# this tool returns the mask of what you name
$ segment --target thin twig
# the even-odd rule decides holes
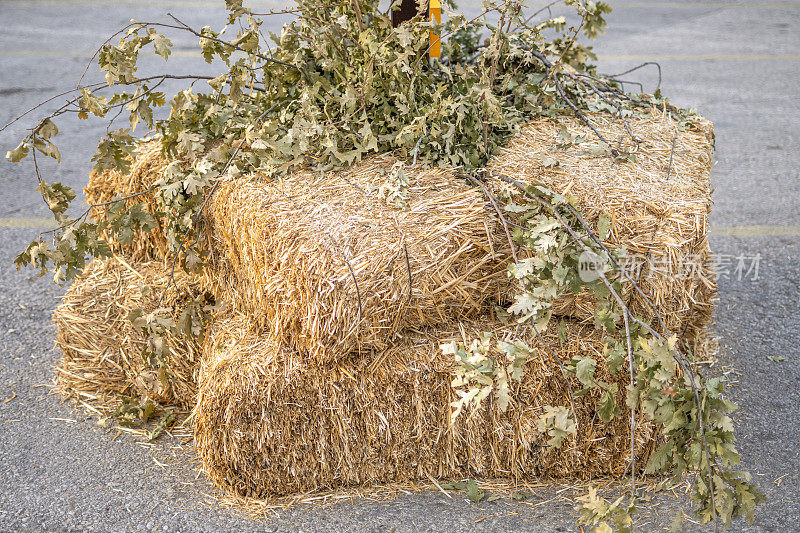
[[[574,392],[570,381],[569,374],[558,356],[550,347],[539,332],[534,320],[530,319],[530,324],[541,344],[556,362],[557,363],[566,382],[575,423],[576,431],[579,431],[579,424],[577,411],[575,405],[574,396]]]
[[[460,29],[471,25],[480,18],[492,11],[495,9],[486,9],[471,20],[465,22],[459,27],[439,37],[439,41],[443,43],[445,38],[456,32]],[[412,68],[416,68],[419,63],[430,51],[433,45],[434,44],[430,44],[417,59],[414,64]]]
[[[210,36],[202,34],[178,19],[170,13],[167,13],[167,15],[181,25],[178,29],[183,29],[201,38],[217,42],[248,54],[251,54],[265,61],[296,69],[307,76],[306,72],[301,68],[295,65],[258,53],[252,53],[239,46],[223,40]],[[155,25],[169,27],[174,27],[174,26],[157,23]]]
[[[658,62],[648,61],[620,73],[611,75],[602,75],[605,77],[614,80],[620,76],[633,72],[642,68],[649,65],[652,65],[656,67],[658,72],[658,81],[657,85],[656,90],[660,89],[662,78],[661,66]]]
[[[631,505],[635,504],[636,484],[635,449],[636,408],[631,407],[630,432],[631,430],[630,441],[631,469]],[[635,367],[632,349],[630,327],[628,317],[630,313],[626,306],[623,317],[626,335],[626,341],[631,385],[635,387],[636,383],[635,374]]]
[[[562,51],[558,59],[553,66],[557,69],[561,66],[567,53],[572,47],[576,41],[578,35],[580,31],[586,23],[586,16],[584,15],[581,19],[581,23],[576,27],[574,32],[568,44]]]
[[[529,16],[523,21],[523,25],[527,25],[531,20],[539,14],[546,10],[548,11],[548,16],[552,17],[552,12],[551,8],[555,5],[563,2],[565,0],[555,0],[541,8]]]
[[[669,163],[667,171],[666,180],[664,181],[669,181],[671,170],[671,169],[673,162],[673,158],[675,150],[677,137],[677,133],[675,134],[674,134],[671,147]]]
[[[552,76],[557,89],[562,98],[588,127],[592,130],[599,139],[607,145],[610,146],[610,144],[589,120],[567,96],[557,75]],[[613,157],[618,157],[619,153],[615,148],[609,148]]]
[[[574,80],[588,87],[591,92],[596,95],[609,105],[613,106],[617,111],[622,121],[626,131],[634,143],[638,144],[639,142],[633,134],[631,129],[626,119],[621,105],[615,101],[608,98],[601,92],[597,86],[583,78]],[[569,73],[567,74],[574,79],[577,77]]]
[[[362,18],[362,14],[358,0],[352,0],[352,5],[354,9],[357,22],[359,29],[359,31],[363,33],[365,30]]]
[[[363,319],[364,315],[363,311],[363,307],[360,289],[355,271],[350,261],[344,252],[343,248],[328,230],[324,230],[328,237],[342,256],[348,268],[355,285],[356,292],[359,310],[359,324]],[[298,202],[279,188],[275,188],[286,198],[300,211],[307,216],[312,217]]]
[[[624,92],[625,88],[625,84],[629,84],[631,85],[638,86],[640,94],[644,92],[644,87],[642,83],[637,81],[629,80],[617,79],[613,79],[613,82],[620,84],[620,89]]]
[[[558,92],[561,97],[578,116],[595,134],[602,142],[609,146],[612,146],[572,101],[567,95],[558,76],[558,73],[552,70],[554,66],[543,54],[531,49],[526,50],[539,60],[545,69],[547,76],[552,72],[552,78],[556,86]],[[619,154],[616,149],[610,148],[613,157],[618,157]]]
[[[495,198],[480,180],[467,174],[459,174],[459,176],[466,178],[479,186],[490,201],[498,216],[504,229],[506,236],[508,240],[514,262],[519,262],[516,251],[516,247],[511,236],[508,226],[508,223],[499,206]]]
[[[104,88],[109,86],[104,82],[96,83],[62,92],[30,108],[7,123],[0,130],[1,132],[27,115],[57,98],[79,91],[84,88]],[[137,85],[142,82],[157,79],[161,80],[172,79],[176,80],[185,79],[201,80],[199,79],[212,80],[213,76],[195,75],[173,75],[163,74],[161,75],[155,75],[142,78],[138,78],[129,82],[119,81],[114,85],[126,86]],[[53,118],[60,115],[71,105],[79,101],[82,97],[82,95],[69,100],[55,111],[37,123],[37,125],[30,130],[37,130],[45,120]]]
[[[413,292],[412,275],[411,267],[410,262],[408,251],[405,241],[404,240],[403,244],[405,259],[406,264],[408,273],[409,287],[408,305],[410,305],[411,300]]]

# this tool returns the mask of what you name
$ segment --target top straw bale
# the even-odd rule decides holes
[[[712,123],[694,114],[679,123],[664,109],[652,108],[649,113],[632,115],[624,122],[607,114],[592,114],[587,117],[613,147],[630,151],[636,156],[632,161],[615,161],[600,149],[597,137],[578,117],[568,116],[534,121],[525,126],[488,164],[489,173],[506,175],[524,183],[538,183],[575,200],[587,224],[597,232],[599,218],[603,213],[611,219],[611,229],[605,244],[611,249],[625,248],[626,258],[621,265],[636,282],[664,319],[668,329],[687,340],[703,332],[711,319],[716,291],[716,276],[707,238],[711,198],[710,171],[713,161],[714,139]],[[553,306],[554,314],[584,319],[594,315],[593,296],[582,294],[557,299]],[[629,304],[634,312],[647,319],[655,318],[644,297],[626,286]],[[497,189],[505,185],[495,178],[493,184]]]
[[[221,184],[209,205],[208,226],[223,269],[233,269],[233,276],[219,276],[235,302],[272,330],[280,341],[318,358],[335,358],[354,351],[384,348],[398,330],[411,326],[432,325],[477,314],[489,298],[495,296],[506,275],[501,255],[493,247],[496,222],[488,216],[481,191],[468,185],[451,170],[404,167],[408,179],[406,208],[399,208],[380,197],[379,191],[396,159],[378,155],[347,170],[323,175],[304,171],[272,182],[254,176]]]

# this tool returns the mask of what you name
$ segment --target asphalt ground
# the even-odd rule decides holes
[[[733,265],[720,281],[720,300],[714,327],[724,353],[718,368],[735,381],[730,394],[741,407],[736,417],[740,452],[769,501],[759,508],[755,524],[734,523],[735,531],[795,531],[800,529],[800,417],[797,409],[800,392],[800,316],[798,312],[800,223],[796,214],[800,204],[800,34],[800,2],[737,2],[619,1],[609,19],[610,30],[597,44],[602,72],[619,72],[645,60],[661,62],[663,92],[679,104],[694,107],[715,123],[717,163],[712,174],[715,208],[712,217],[712,248]],[[0,531],[578,531],[569,491],[558,485],[537,490],[524,504],[506,499],[472,505],[461,495],[446,496],[438,492],[403,494],[385,501],[357,499],[324,506],[297,507],[256,521],[237,509],[221,506],[212,487],[197,470],[190,449],[166,437],[151,447],[104,428],[50,392],[56,353],[50,316],[63,289],[29,271],[17,272],[10,262],[35,237],[48,213],[36,191],[32,168],[1,161],[0,166]],[[89,56],[104,37],[133,19],[163,21],[168,10],[191,25],[219,27],[222,20],[221,1],[1,0],[0,11],[0,120],[2,124],[61,89],[72,87]],[[46,176],[79,189],[85,184],[90,158],[104,127],[101,122],[60,120],[62,165],[45,165]],[[644,510],[641,531],[661,530],[686,502],[663,494]],[[177,50],[168,67],[175,72],[215,72],[192,53],[193,39],[174,39]],[[34,120],[35,114],[0,134],[0,151],[11,149]],[[659,78],[650,67],[629,75],[652,92]],[[152,57],[145,67],[155,72],[165,69],[160,58]],[[461,2],[467,14],[479,11],[479,2]],[[734,269],[741,259],[754,272]],[[260,1],[257,8],[281,7]],[[171,85],[168,94],[182,87]]]

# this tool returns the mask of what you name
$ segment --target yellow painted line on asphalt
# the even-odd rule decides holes
[[[748,237],[783,236],[800,236],[800,226],[783,226],[758,225],[754,226],[711,226],[711,236]]]
[[[3,0],[2,5],[19,5],[29,7],[46,6],[83,6],[87,7],[98,6],[116,6],[121,5],[141,7],[151,6],[156,7],[207,7],[224,9],[224,4],[220,1],[214,0],[118,0],[8,0]],[[261,9],[266,8],[278,10],[293,6],[291,2],[281,2],[265,0],[251,0],[247,2],[248,7]]]
[[[782,236],[800,236],[800,226],[760,225],[752,226],[711,226],[711,235],[717,237],[759,237]],[[55,227],[55,223],[52,218],[40,217],[0,217],[0,227],[7,228],[37,228],[51,229]]]
[[[0,50],[0,56],[38,57],[82,57],[88,60],[94,53],[94,51],[86,50],[87,51],[53,50]],[[183,57],[201,57],[200,51],[178,50],[173,50],[170,56]],[[156,53],[144,51],[139,55],[156,57]]]
[[[11,51],[7,50],[0,50],[0,56],[23,56],[21,57],[29,56],[38,57],[61,56],[70,56],[91,57],[92,52],[49,50],[15,50]]]
[[[623,54],[598,54],[598,57],[603,60],[649,61],[668,61],[672,60],[687,61],[800,61],[800,54],[785,54],[781,55],[761,54],[665,54],[661,55],[655,54],[651,55]]]
[[[800,7],[800,3],[787,1],[787,2],[716,2],[636,2],[616,1],[611,3],[611,6],[616,9],[622,7],[660,9],[666,8],[689,9],[750,8],[769,8],[792,7]]]
[[[53,218],[37,217],[0,217],[0,227],[9,228],[38,228],[51,229],[57,226]]]

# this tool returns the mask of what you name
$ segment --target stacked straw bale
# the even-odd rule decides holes
[[[162,175],[169,162],[161,153],[161,142],[157,139],[138,143],[129,172],[123,173],[116,170],[93,171],[89,177],[89,181],[84,190],[88,204],[93,205],[102,204],[118,198],[145,193],[125,201],[128,207],[142,203],[146,211],[153,215],[158,211],[155,196],[148,191]],[[136,262],[149,261],[163,258],[168,251],[168,244],[158,218],[154,216],[154,220],[159,226],[147,232],[138,229],[134,230],[134,237],[131,243],[123,245],[110,235],[104,235],[114,253],[123,255]],[[93,210],[91,214],[95,220],[104,220],[106,211],[102,206]]]
[[[409,179],[407,209],[399,209],[379,197],[378,190],[396,159],[382,155],[365,161],[348,170],[321,175],[310,172],[298,173],[272,182],[254,177],[222,183],[210,203],[208,221],[213,243],[234,273],[217,277],[234,281],[228,292],[241,308],[270,329],[279,342],[323,361],[339,358],[356,351],[387,348],[393,336],[405,328],[439,324],[454,319],[475,317],[498,292],[506,277],[504,252],[493,249],[497,223],[487,212],[481,190],[468,185],[451,170],[408,168],[404,171]]]
[[[570,406],[570,390],[557,362],[530,333],[527,339],[541,354],[525,365],[525,376],[515,391],[515,401],[504,414],[495,406],[478,410],[471,418],[465,411],[450,428],[451,402],[457,398],[451,386],[455,364],[453,356],[443,355],[439,345],[450,340],[469,338],[483,331],[500,330],[499,322],[487,317],[435,329],[405,331],[403,338],[387,350],[344,360],[326,367],[251,330],[249,317],[240,314],[217,320],[206,341],[195,422],[195,440],[205,469],[216,485],[246,496],[262,497],[354,485],[477,476],[521,480],[537,476],[590,478],[602,475],[622,476],[629,460],[629,419],[624,403],[625,371],[611,377],[606,368],[600,336],[592,327],[566,323],[566,340],[560,345],[557,332],[545,334],[545,342],[564,363],[574,356],[593,356],[597,361],[596,378],[619,384],[618,407],[623,413],[607,425],[595,415],[600,394],[597,389],[575,399],[579,431],[558,449],[550,448],[535,424],[545,405]],[[638,465],[643,465],[657,441],[656,430],[641,418],[636,434]],[[574,378],[570,386],[576,391],[581,387]]]
[[[514,402],[505,413],[490,402],[473,416],[464,413],[450,426],[455,358],[440,351],[442,342],[470,339],[485,331],[505,336],[508,328],[489,315],[492,304],[506,302],[514,289],[505,274],[511,251],[498,217],[479,189],[466,184],[453,169],[407,168],[406,208],[392,207],[379,192],[396,160],[385,155],[372,157],[347,170],[322,175],[304,171],[271,181],[256,174],[221,183],[208,203],[201,229],[210,249],[210,266],[196,279],[179,272],[164,305],[178,311],[184,298],[194,298],[210,287],[228,305],[199,346],[192,340],[170,338],[169,386],[165,388],[140,356],[146,340],[129,324],[128,313],[133,308],[152,309],[169,276],[162,264],[168,247],[161,228],[138,236],[131,247],[112,242],[112,248],[133,258],[92,262],[66,295],[54,318],[63,355],[59,370],[61,389],[83,396],[140,395],[194,409],[196,443],[206,471],[217,485],[247,496],[278,495],[355,485],[476,476],[510,479],[621,476],[629,464],[629,416],[624,399],[627,372],[608,375],[600,332],[578,321],[592,317],[595,304],[591,296],[563,297],[554,303],[554,313],[564,317],[564,336],[551,329],[541,338],[523,330],[523,338],[540,353],[526,364],[523,382],[514,386]],[[609,157],[592,155],[593,135],[579,120],[567,117],[533,121],[489,162],[489,175],[503,174],[524,182],[538,182],[574,199],[594,230],[603,213],[613,220],[606,244],[645,260],[644,268],[631,272],[645,294],[625,293],[635,313],[652,320],[645,297],[652,301],[669,329],[686,339],[702,336],[711,316],[716,288],[707,239],[713,135],[710,123],[698,118],[679,128],[671,116],[653,111],[652,115],[627,118],[638,145],[625,141],[625,125],[602,114],[590,118],[608,140],[636,150],[636,162],[611,162]],[[91,204],[145,191],[160,177],[166,165],[156,142],[142,143],[130,173],[93,173],[86,191]],[[561,366],[578,355],[596,358],[596,379],[617,384],[620,414],[608,425],[598,418],[599,389],[572,398],[581,385],[564,377]],[[536,425],[546,405],[567,406],[574,402],[579,432],[556,450]],[[643,465],[659,439],[657,428],[640,417],[635,437],[637,465]],[[555,139],[562,128],[586,136],[585,142],[559,148]],[[155,198],[147,194],[134,200],[155,213]],[[499,178],[490,179],[495,191],[504,186]],[[686,273],[686,259],[695,265]]]
[[[709,176],[713,161],[714,139],[712,124],[697,115],[681,127],[665,110],[653,109],[648,116],[631,115],[627,120],[631,132],[641,143],[632,143],[623,122],[605,114],[589,115],[590,119],[600,133],[614,146],[632,149],[636,157],[635,162],[615,162],[607,155],[591,155],[591,149],[599,143],[592,130],[576,117],[567,116],[538,120],[527,125],[489,163],[488,170],[523,182],[542,184],[564,195],[575,199],[587,224],[596,231],[599,218],[603,213],[611,219],[611,231],[605,243],[610,249],[625,248],[630,258],[622,263],[664,319],[669,330],[685,340],[702,337],[712,317],[717,288],[713,259],[707,238],[712,191]],[[592,316],[595,308],[593,296],[582,294],[561,298],[553,303],[554,314],[584,319]],[[647,319],[655,318],[644,298],[627,286],[626,290],[632,311]],[[571,134],[586,136],[584,143],[558,148],[557,138],[563,127]],[[495,188],[508,187],[499,180],[493,180]]]
[[[197,341],[168,335],[169,351],[163,366],[167,373],[166,380],[160,379],[158,369],[150,367],[142,356],[147,340],[130,322],[129,314],[133,309],[153,310],[169,277],[168,271],[161,263],[133,263],[116,256],[103,261],[94,259],[73,283],[55,312],[53,319],[57,329],[57,344],[63,353],[57,371],[58,386],[66,394],[80,398],[105,401],[108,405],[117,403],[119,398],[135,396],[147,397],[166,405],[175,405],[187,410],[194,408],[196,397],[201,348]],[[182,303],[201,294],[200,289],[183,272],[176,272],[175,282],[167,291],[162,306],[172,309],[175,316],[179,314]]]

